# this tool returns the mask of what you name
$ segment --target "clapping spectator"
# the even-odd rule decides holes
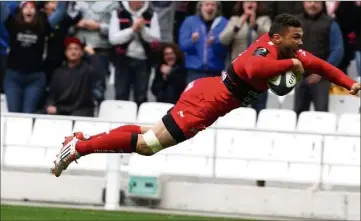
[[[220,40],[223,44],[227,46],[231,44],[231,61],[233,61],[238,55],[244,51],[261,35],[269,31],[271,24],[271,19],[267,16],[260,16],[260,3],[254,2],[237,2],[233,9],[233,15],[230,20],[226,27],[220,35]],[[252,107],[259,113],[261,110],[266,108],[267,98],[268,93],[264,93],[260,99],[260,100],[253,104]]]
[[[89,117],[94,116],[95,99],[96,99],[94,91],[96,81],[98,77],[103,75],[102,70],[98,68],[99,62],[98,57],[94,56],[95,53],[93,49],[89,47],[84,47],[84,43],[77,38],[74,37],[70,37],[65,39],[65,48],[66,64],[55,71],[50,86],[50,90],[45,112],[48,114],[81,116],[87,116]],[[88,61],[83,59],[84,51],[89,55]]]
[[[10,39],[10,51],[8,57],[6,75],[4,81],[4,87],[6,95],[8,107],[10,112],[16,112],[33,113],[36,109],[38,103],[44,91],[45,81],[43,58],[45,39],[49,34],[52,26],[56,25],[60,21],[64,11],[64,4],[59,4],[56,11],[52,16],[48,17],[36,9],[35,2],[28,1],[26,2],[21,2],[19,10],[16,12],[11,11],[5,23]]]
[[[189,83],[195,80],[203,77],[220,76],[225,67],[225,61],[227,56],[228,48],[222,44],[219,39],[219,35],[226,26],[228,21],[222,16],[220,14],[220,3],[213,1],[204,1],[202,2],[198,2],[197,7],[197,14],[189,17],[185,19],[179,31],[179,43],[180,47],[185,54],[185,66],[187,70],[187,78],[186,82]]]
[[[148,1],[121,1],[119,10],[113,10],[109,30],[109,42],[114,45],[115,51],[115,91],[117,100],[129,100],[130,90],[130,86],[133,84],[135,102],[139,105],[142,103],[147,101],[147,96],[151,62],[153,47],[153,43],[160,41],[160,31],[157,14],[151,8]]]
[[[76,35],[79,39],[83,39],[87,44],[94,49],[96,53],[101,59],[104,68],[109,74],[109,66],[112,60],[111,47],[108,40],[109,26],[112,11],[118,8],[118,2],[106,1],[78,1],[74,4],[76,8],[81,11],[83,18],[79,23],[78,21]]]
[[[166,44],[161,48],[161,52],[160,65],[156,68],[155,77],[151,89],[154,95],[156,96],[157,102],[176,103],[185,87],[185,83],[186,73],[184,66],[183,54],[179,49],[177,45],[173,44]]]

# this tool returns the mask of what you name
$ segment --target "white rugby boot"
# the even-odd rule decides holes
[[[79,139],[75,137],[71,136],[70,137],[66,137],[64,143],[63,141],[63,146],[60,151],[59,154],[56,155],[56,159],[54,161],[54,166],[52,169],[52,173],[57,177],[59,177],[64,170],[66,170],[70,163],[79,159],[80,157],[79,153],[76,150],[76,145],[79,141]]]

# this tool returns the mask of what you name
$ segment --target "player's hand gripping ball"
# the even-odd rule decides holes
[[[287,71],[287,72],[272,78],[268,80],[268,85],[270,90],[275,94],[279,96],[283,96],[291,92],[297,84],[301,79],[301,78],[297,76],[294,72],[290,71]]]

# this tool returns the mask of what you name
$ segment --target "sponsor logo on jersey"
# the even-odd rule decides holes
[[[260,47],[258,48],[257,48],[253,54],[255,56],[261,56],[265,57],[270,53],[266,48]]]

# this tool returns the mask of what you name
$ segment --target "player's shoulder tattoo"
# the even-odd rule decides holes
[[[264,47],[258,47],[253,53],[254,56],[261,56],[265,57],[270,53],[268,49]]]

